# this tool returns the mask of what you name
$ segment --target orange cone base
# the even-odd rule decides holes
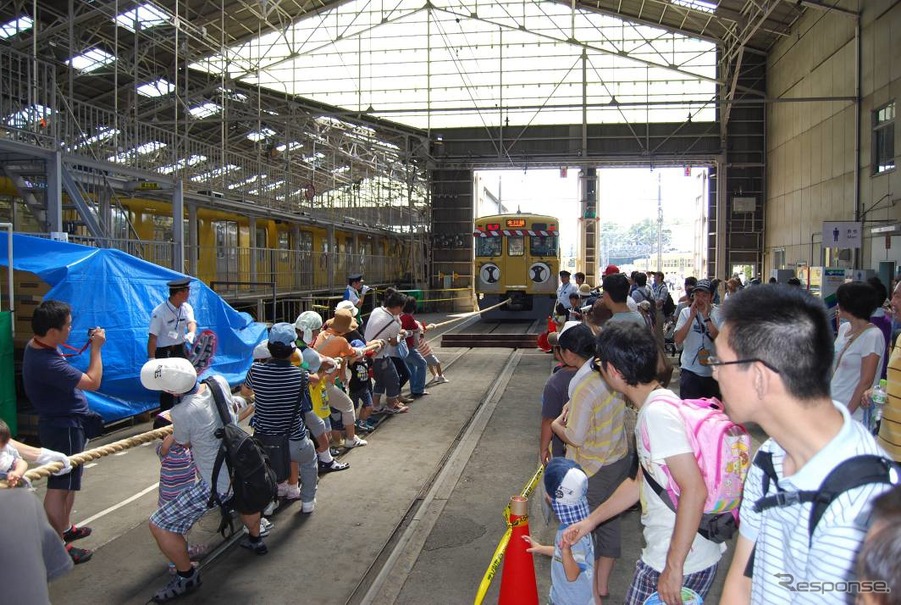
[[[522,537],[530,535],[528,523],[513,528],[511,537],[504,554],[502,578],[498,605],[538,605],[539,601],[534,563],[532,554],[527,552],[528,544]],[[511,516],[512,521],[518,517]]]

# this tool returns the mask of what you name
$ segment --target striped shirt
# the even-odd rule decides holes
[[[625,403],[621,396],[610,391],[598,372],[590,370],[590,359],[580,369],[573,378],[569,388],[570,393],[569,410],[565,430],[566,440],[573,446],[567,448],[567,457],[578,463],[589,477],[593,475],[603,467],[624,458],[628,452],[628,444],[624,426]],[[586,365],[590,371],[585,372]]]
[[[167,453],[162,453],[163,443],[159,443],[156,450],[161,462],[159,489],[158,506],[161,507],[166,503],[176,498],[181,492],[195,484],[197,479],[197,472],[192,453],[189,449],[178,443],[172,443]]]
[[[896,461],[901,462],[901,346],[894,346],[888,363],[887,398],[879,431],[878,444]]]
[[[856,554],[863,539],[869,519],[871,499],[890,488],[887,484],[869,484],[844,492],[826,509],[814,532],[812,543],[807,532],[812,503],[770,508],[759,513],[753,511],[753,504],[763,496],[763,471],[755,465],[751,467],[744,485],[740,531],[741,535],[756,543],[752,582],[752,603],[769,605],[788,604],[846,604],[850,595],[843,592],[797,592],[797,584],[803,582],[825,582],[834,583],[852,580]],[[852,420],[846,408],[838,402],[832,402],[842,414],[844,422],[838,434],[800,469],[788,478],[783,477],[784,450],[772,439],[766,440],[760,450],[772,452],[772,460],[779,483],[786,491],[817,490],[831,470],[848,458],[863,454],[884,455],[873,438],[861,424]],[[771,483],[768,494],[776,493],[777,487]],[[787,588],[789,582],[794,590]]]
[[[303,421],[303,413],[312,409],[308,389],[308,372],[292,365],[289,360],[272,360],[262,364],[253,364],[246,376],[245,385],[254,392],[255,402],[255,413],[251,423],[254,430],[267,434],[283,434],[287,431],[292,418],[299,391],[303,393],[303,400],[294,422],[290,429],[290,440],[295,441],[303,440],[306,436],[306,428]]]

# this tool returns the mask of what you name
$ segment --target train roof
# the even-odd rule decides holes
[[[474,219],[474,223],[483,223],[512,218],[520,218],[532,221],[542,221],[559,223],[559,220],[555,216],[548,215],[525,213],[507,213],[509,214],[504,214],[485,216]]]

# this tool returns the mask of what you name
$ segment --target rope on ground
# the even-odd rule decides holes
[[[70,464],[74,467],[85,464],[93,460],[129,449],[167,436],[172,433],[173,427],[169,426],[150,431],[82,452],[69,457]],[[54,462],[26,471],[24,478],[30,481],[48,477],[62,469],[64,465],[60,462]],[[8,488],[7,482],[4,480],[0,482],[0,488]]]
[[[507,526],[505,532],[501,538],[488,567],[481,581],[474,601],[474,605],[481,605],[489,588],[491,583],[499,568],[512,533],[513,526],[510,521],[510,505],[508,503],[504,510],[504,516]],[[523,489],[520,494],[524,498],[528,499],[537,486],[538,482],[544,471],[544,466],[539,464],[538,468]]]

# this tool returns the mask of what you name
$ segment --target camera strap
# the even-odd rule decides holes
[[[90,339],[79,349],[65,343],[59,344],[62,347],[76,352],[73,353],[63,353],[59,352],[58,348],[47,344],[33,337],[32,341],[39,347],[44,349],[55,350],[64,358],[73,357],[77,356],[84,352],[90,346]]]

